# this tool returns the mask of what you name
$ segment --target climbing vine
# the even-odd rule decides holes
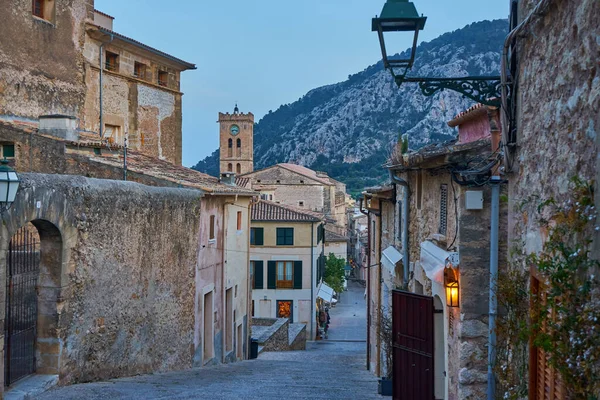
[[[498,322],[498,334],[499,338],[496,365],[500,394],[504,399],[517,399],[527,395],[526,375],[529,342],[545,352],[548,363],[560,374],[570,397],[578,399],[598,399],[600,391],[600,285],[596,275],[600,269],[600,263],[591,257],[593,232],[600,229],[594,225],[596,218],[592,185],[580,179],[573,179],[571,187],[572,199],[560,204],[552,199],[542,202],[537,208],[538,222],[547,236],[541,252],[528,254],[521,260],[536,271],[540,289],[529,287],[529,271],[520,266],[519,257],[513,257],[514,263],[508,266],[507,271],[500,276],[498,282],[498,298],[505,310]]]

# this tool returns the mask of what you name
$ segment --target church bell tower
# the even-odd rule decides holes
[[[253,172],[253,135],[254,115],[251,113],[240,113],[236,103],[233,114],[228,113],[219,113],[220,151],[220,173],[232,172],[238,175]]]

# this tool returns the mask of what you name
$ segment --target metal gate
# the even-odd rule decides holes
[[[434,313],[433,298],[404,291],[394,290],[392,297],[393,306],[392,310],[393,340],[393,400],[434,400],[434,322],[433,317]]]
[[[36,362],[35,357],[37,310],[37,298],[36,287],[39,271],[40,258],[39,239],[34,227],[30,225],[19,229],[11,239],[7,256],[6,305],[4,354],[5,382],[7,386],[22,378],[35,372]]]

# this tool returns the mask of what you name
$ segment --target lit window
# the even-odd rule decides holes
[[[209,236],[209,240],[214,240],[216,236],[215,235],[215,216],[213,215],[210,216]]]
[[[277,261],[277,280],[276,284],[277,288],[293,288],[293,261]]]
[[[277,235],[276,244],[279,245],[293,245],[294,243],[294,229],[292,228],[278,228],[276,229]]]
[[[164,71],[158,71],[158,85],[163,86],[167,86],[168,84],[168,72]]]
[[[106,51],[105,62],[105,69],[109,71],[113,71],[117,72],[119,67],[118,62],[118,55],[114,53]]]
[[[290,323],[293,323],[292,304],[293,302],[290,300],[278,300],[277,303],[277,317],[280,318],[288,318]]]

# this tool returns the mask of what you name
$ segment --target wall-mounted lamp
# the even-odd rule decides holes
[[[459,287],[458,270],[457,268],[453,268],[452,264],[448,262],[444,270],[444,284],[446,292],[446,305],[449,307],[459,307]]]
[[[19,186],[20,180],[15,171],[8,165],[8,161],[5,159],[0,161],[0,213],[3,213],[10,208],[15,199]]]

